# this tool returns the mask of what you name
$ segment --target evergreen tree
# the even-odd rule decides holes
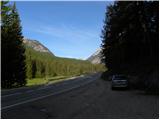
[[[3,19],[6,15],[7,15],[10,10],[11,12],[11,9],[9,5],[7,4],[10,2],[6,1],[1,1],[1,15]]]
[[[4,13],[6,15],[2,16],[2,88],[8,88],[24,86],[26,83],[25,78],[25,58],[24,54],[25,50],[22,43],[23,37],[21,32],[22,30],[18,13],[16,9],[16,7],[15,2],[13,6],[12,5],[11,11]]]
[[[113,5],[109,6],[106,11],[106,17],[104,23],[104,27],[102,31],[102,48],[103,60],[105,61],[106,65],[110,71],[118,72],[127,68],[130,69],[136,65],[137,64],[142,66],[142,62],[144,65],[144,63],[149,66],[158,65],[158,23],[158,2],[156,1],[123,1],[124,2],[116,1]]]

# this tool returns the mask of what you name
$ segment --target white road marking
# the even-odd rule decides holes
[[[2,90],[0,91],[3,92],[12,91],[22,89],[28,88],[26,87],[21,87],[19,88],[15,88]]]
[[[5,95],[0,96],[3,98],[16,95],[21,94],[23,93],[18,92],[16,93]]]
[[[35,98],[28,100],[18,103],[6,106],[1,108],[1,110],[7,109],[15,106],[21,105],[26,103],[31,102],[45,98],[51,96],[56,95],[69,91],[80,87],[88,84],[94,80],[91,80],[81,85],[75,86],[68,89],[66,89],[59,91],[55,93],[50,94],[43,96]]]
[[[35,90],[30,90],[24,92],[26,93],[35,92],[35,91],[51,88],[49,87],[54,87],[52,86],[48,86],[51,84],[47,84],[47,85],[44,86],[46,87],[41,87]],[[16,95],[23,94],[22,92],[19,92],[11,94],[0,96],[3,98],[12,96]],[[63,81],[71,80],[79,77],[72,77],[70,78],[69,78]],[[18,89],[18,88],[17,87],[17,89]]]

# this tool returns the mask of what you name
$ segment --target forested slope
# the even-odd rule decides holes
[[[87,61],[74,59],[64,58],[57,57],[52,55],[53,54],[48,53],[35,51],[33,48],[26,46],[25,45],[26,49],[25,53],[26,57],[26,65],[27,69],[26,74],[27,74],[27,78],[51,77],[60,75],[69,76],[79,75],[82,74],[94,72],[106,70],[104,66],[99,64],[95,65],[94,65]]]

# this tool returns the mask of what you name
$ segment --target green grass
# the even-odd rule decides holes
[[[57,77],[43,78],[39,78],[27,79],[27,83],[26,86],[40,85],[50,83],[56,83],[62,81],[63,81],[67,78],[71,77],[72,76],[55,76]]]

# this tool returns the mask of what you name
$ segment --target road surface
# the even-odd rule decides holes
[[[93,118],[91,119],[98,118],[98,119],[105,118],[122,118],[120,119],[127,118],[144,118],[142,119],[149,118],[159,118],[159,97],[155,95],[145,95],[143,91],[134,90],[118,91],[112,91],[110,88],[110,81],[104,81],[100,79],[100,73],[90,75],[86,76],[82,76],[74,79],[51,85],[47,85],[29,88],[25,88],[6,91],[2,91],[2,95],[1,100],[2,98],[1,117],[4,118],[27,118],[38,118],[36,119],[45,118],[70,118],[68,119],[75,118]]]

